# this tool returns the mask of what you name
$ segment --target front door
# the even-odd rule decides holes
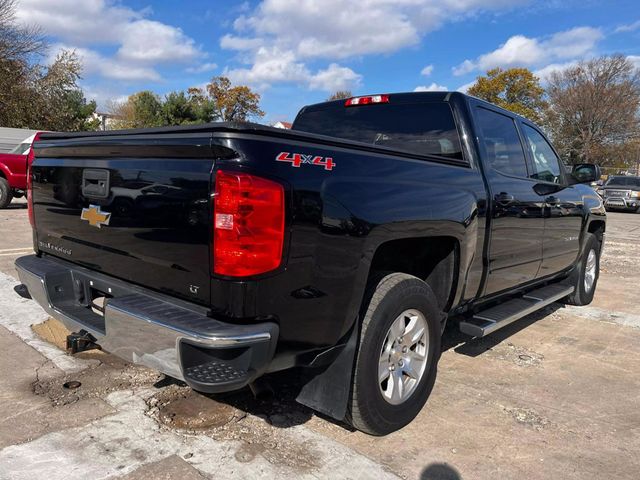
[[[583,214],[583,201],[577,189],[567,183],[564,170],[557,155],[542,133],[533,126],[523,122],[521,126],[530,161],[531,178],[538,182],[536,189],[545,195],[546,211],[542,261],[538,277],[544,277],[561,271],[571,266],[575,261],[579,253]]]
[[[542,262],[544,230],[544,217],[545,197],[535,191],[536,182],[530,178],[522,142],[514,118],[483,106],[476,106],[474,114],[481,149],[483,154],[485,174],[489,184],[491,207],[491,221],[489,245],[487,257],[488,271],[485,283],[484,295],[489,295],[534,280]]]

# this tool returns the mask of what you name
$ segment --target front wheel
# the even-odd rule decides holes
[[[10,204],[13,198],[13,193],[11,188],[8,182],[5,178],[0,178],[0,209],[5,208]]]
[[[384,277],[375,286],[372,294],[364,306],[365,313],[361,328],[360,343],[356,359],[351,394],[348,419],[355,428],[373,435],[385,435],[403,427],[413,420],[423,407],[434,386],[441,346],[440,316],[435,297],[430,287],[423,281],[413,276],[401,273],[393,273]]]
[[[594,296],[599,275],[601,245],[597,238],[594,234],[587,233],[585,240],[585,247],[582,254],[569,278],[570,283],[576,287],[574,291],[567,299],[567,303],[573,305],[581,306],[590,304]]]

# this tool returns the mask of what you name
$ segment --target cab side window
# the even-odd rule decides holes
[[[509,117],[493,111],[482,108],[477,108],[477,116],[480,129],[487,154],[487,163],[495,170],[504,174],[526,178],[528,175],[523,147],[519,137],[515,123],[513,119]]]
[[[561,172],[560,165],[558,158],[549,144],[546,140],[538,131],[527,125],[523,125],[524,134],[532,155],[533,171],[530,177],[537,180],[555,183],[563,183]]]

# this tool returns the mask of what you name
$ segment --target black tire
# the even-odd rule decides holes
[[[0,178],[0,209],[6,208],[11,202],[13,198],[13,194],[12,190],[9,185],[8,181],[4,178]]]
[[[433,388],[437,372],[437,365],[441,352],[441,335],[440,316],[436,299],[430,287],[420,279],[404,273],[393,273],[385,276],[371,286],[363,307],[364,316],[361,327],[360,342],[355,362],[350,401],[347,419],[355,428],[371,435],[386,435],[403,427],[412,421],[423,407]],[[388,344],[388,333],[394,321],[407,310],[416,310],[422,314],[428,334],[428,342],[425,338],[424,346],[428,345],[424,370],[405,400],[398,404],[393,404],[384,398],[378,378],[379,366],[383,345]],[[396,372],[402,379],[406,374]]]
[[[566,303],[571,305],[582,306],[590,304],[594,296],[599,276],[601,245],[596,236],[590,233],[586,233],[584,248],[576,266],[571,274],[568,281],[575,286],[574,292],[566,298]],[[593,281],[590,288],[588,290],[585,280],[587,272],[589,255],[593,250],[595,257],[595,273]]]

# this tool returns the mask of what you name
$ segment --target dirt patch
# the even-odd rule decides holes
[[[97,350],[77,354],[78,358],[95,359],[99,361],[97,365],[86,369],[78,373],[43,379],[39,377],[33,385],[33,390],[35,394],[48,397],[54,406],[67,405],[86,398],[103,398],[111,392],[132,389],[137,387],[150,386],[159,381],[164,376],[153,370],[130,364],[112,355]]]
[[[218,428],[238,419],[244,415],[241,411],[227,404],[216,401],[190,389],[176,386],[170,386],[154,396],[147,402],[150,408],[157,408],[156,417],[159,422],[168,427],[191,432]]]
[[[522,367],[539,367],[544,359],[544,355],[538,353],[525,347],[516,345],[510,342],[504,344],[500,344],[486,351],[487,357],[509,362]]]
[[[522,408],[508,407],[501,405],[500,406],[503,412],[511,416],[516,422],[539,431],[550,425],[550,421],[533,410],[528,408]]]
[[[285,412],[282,404],[277,400],[263,401],[254,399],[249,392],[245,391],[217,397],[197,393],[187,387],[171,385],[147,400],[148,409],[147,414],[156,420],[162,427],[186,434],[204,434],[220,440],[236,440],[241,442],[234,456],[239,462],[248,463],[260,456],[272,464],[294,468],[301,472],[307,472],[319,467],[319,455],[314,452],[313,442],[296,440],[294,436],[288,434],[286,428],[302,423],[308,419],[308,414],[302,413],[302,406]]]

